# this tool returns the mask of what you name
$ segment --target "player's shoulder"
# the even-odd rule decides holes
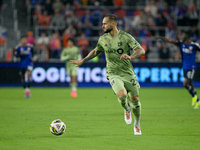
[[[178,40],[175,40],[179,43],[183,43],[183,40],[176,39]]]
[[[176,42],[175,46],[176,45],[181,48],[183,44],[183,41],[178,39],[177,38]]]
[[[108,38],[109,40],[109,36],[108,33],[104,33],[104,34],[100,36],[98,40],[98,44],[102,43],[102,42],[107,40]]]
[[[103,39],[107,38],[109,36],[108,33],[105,33],[99,37],[100,40]]]
[[[132,35],[124,31],[120,30],[119,33],[121,35],[126,36],[132,38]]]
[[[77,51],[79,51],[79,47],[78,46],[74,46],[74,49]]]
[[[79,49],[78,46],[74,46],[75,49]]]
[[[33,48],[33,44],[29,44],[28,42],[27,47],[29,47]]]
[[[64,47],[62,51],[64,51],[62,52],[68,51],[69,48],[68,47]]]
[[[19,47],[23,46],[20,44],[18,44],[15,48],[16,50],[20,48]]]

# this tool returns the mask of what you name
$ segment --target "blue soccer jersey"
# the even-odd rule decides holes
[[[22,46],[21,44],[17,46],[16,45],[15,54],[17,57],[20,57],[20,64],[19,62],[20,68],[27,68],[29,66],[33,66],[33,63],[31,59],[34,55],[33,50],[33,46],[31,44],[27,44],[27,46]]]
[[[189,70],[196,69],[195,60],[196,51],[200,51],[200,47],[198,43],[191,42],[191,43],[187,45],[184,42],[178,41],[177,40],[177,44],[180,49],[182,56],[182,61],[183,69]]]

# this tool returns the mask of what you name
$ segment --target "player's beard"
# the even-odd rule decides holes
[[[105,31],[103,32],[105,33],[110,33],[111,32],[113,28],[109,28]]]

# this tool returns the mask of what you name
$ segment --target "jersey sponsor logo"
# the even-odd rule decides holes
[[[61,83],[70,82],[70,76],[66,73],[66,69],[64,67],[58,68],[54,67],[50,67],[47,69],[46,69],[42,67],[37,67],[33,69],[32,74],[32,80],[37,83],[42,83],[46,81],[50,83],[54,83],[59,82]],[[94,67],[96,68],[83,67],[79,67],[78,70],[78,74],[77,79],[79,83],[84,83],[82,82],[88,83],[92,82],[93,83],[106,83],[110,82],[107,79],[106,72],[106,68]]]
[[[105,51],[107,53],[114,53],[123,54],[123,50],[124,49],[120,48],[116,50],[113,49]]]
[[[192,51],[187,48],[183,48],[183,50],[182,48],[183,52],[190,54],[192,54]]]
[[[124,49],[120,48],[117,50],[118,54],[123,54],[123,50]]]
[[[24,54],[25,55],[29,55],[30,53],[30,51],[24,51],[23,55]]]
[[[116,53],[116,50],[112,49],[110,50],[104,51],[107,53]]]

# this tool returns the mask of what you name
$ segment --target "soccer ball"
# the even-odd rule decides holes
[[[65,123],[61,120],[59,119],[57,119],[53,121],[50,125],[50,130],[52,134],[57,135],[61,135],[65,132],[66,128],[66,127]]]

